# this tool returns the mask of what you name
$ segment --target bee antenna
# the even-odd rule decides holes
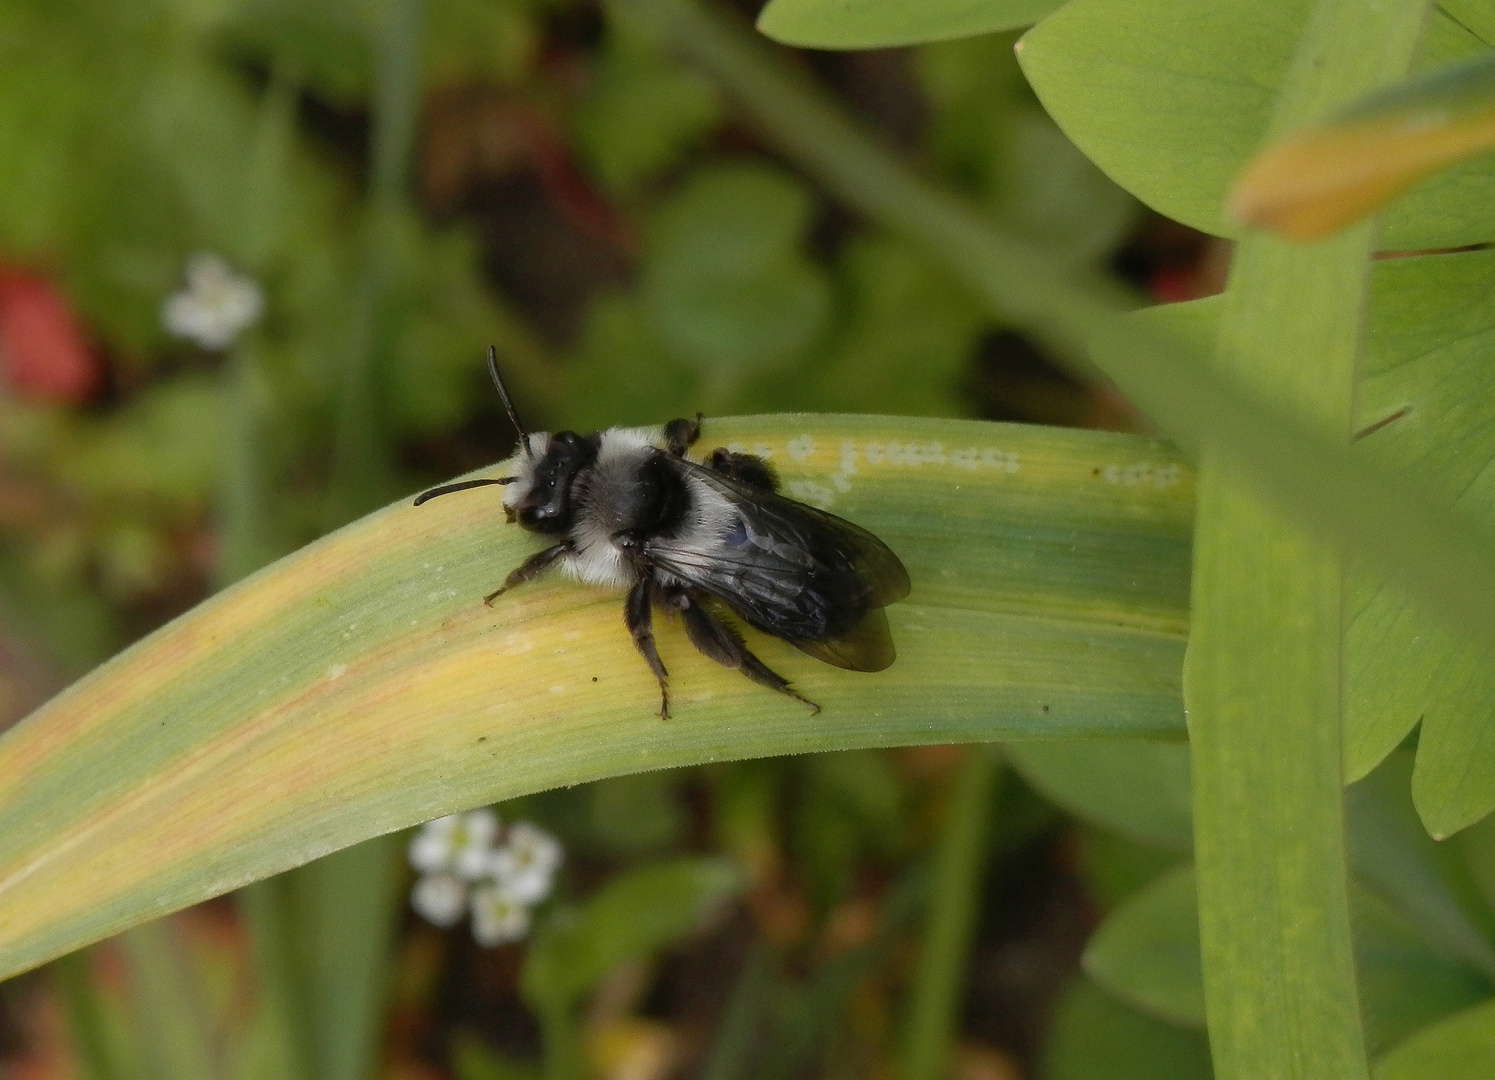
[[[519,436],[520,444],[527,458],[533,457],[527,432],[520,420],[514,405],[498,371],[495,346],[489,345],[487,352],[487,364],[490,375],[512,424]]]

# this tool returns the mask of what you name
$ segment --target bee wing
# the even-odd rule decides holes
[[[907,573],[897,556],[872,534],[841,518],[768,492],[746,486],[694,463],[673,459],[689,475],[699,477],[735,509],[739,521],[721,544],[707,551],[663,537],[645,543],[642,554],[651,563],[714,596],[752,626],[788,641],[818,659],[847,669],[877,671],[891,664],[896,654],[881,606],[904,598],[910,589]]]
[[[844,669],[872,672],[884,670],[896,660],[896,650],[892,639],[885,612],[881,606],[868,609],[860,621],[847,632],[840,636],[818,641],[791,641],[797,648],[822,661]]]
[[[828,539],[847,559],[859,579],[872,590],[875,604],[881,606],[897,602],[907,597],[911,587],[907,571],[896,554],[872,533],[836,515],[774,493],[746,486],[720,473],[685,459],[674,459],[690,475],[698,477],[725,497],[754,522],[776,537],[799,543],[813,551]],[[820,542],[805,543],[813,537]]]

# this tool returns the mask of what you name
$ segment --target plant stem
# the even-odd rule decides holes
[[[405,208],[410,162],[421,99],[420,61],[426,0],[389,0],[378,44],[371,144],[372,163],[363,230],[361,276],[349,333],[349,349],[343,367],[328,506],[328,527],[336,527],[380,505],[391,494],[393,465],[386,429],[383,396],[384,373],[400,319],[391,298],[397,273],[398,230]]]
[[[220,498],[219,543],[216,583],[223,587],[262,567],[280,554],[270,537],[265,448],[262,435],[264,403],[267,393],[259,359],[259,345],[253,333],[240,337],[227,358],[225,385],[228,414],[225,474]],[[285,185],[294,138],[295,110],[302,82],[298,65],[281,56],[273,62],[270,81],[260,107],[238,233],[232,245],[250,272],[262,280],[267,276],[278,243]]]
[[[384,374],[400,321],[391,299],[398,272],[398,242],[421,96],[421,69],[425,0],[389,0],[377,44],[371,143],[372,164],[363,227],[362,273],[353,313],[339,399],[327,516],[328,527],[336,527],[378,506],[391,493],[393,466],[383,402]],[[372,1072],[387,988],[387,974],[398,905],[400,837],[387,834],[339,852],[296,871],[290,878],[289,922],[298,950],[303,997],[312,1018],[313,1052],[317,1075],[325,1080],[358,1080]]]
[[[908,1012],[901,1057],[900,1080],[940,1080],[948,1074],[973,931],[979,907],[989,837],[992,803],[998,789],[998,762],[989,748],[977,745],[968,752],[955,778],[935,856],[928,916]]]
[[[577,1020],[572,1005],[567,1001],[560,1001],[541,1011],[540,1019],[543,1035],[545,1080],[584,1080],[588,1074]]]
[[[50,967],[54,986],[63,1005],[71,1042],[82,1080],[113,1080],[118,1074],[109,1047],[104,1018],[98,994],[91,980],[86,949],[57,958]]]
[[[745,1073],[755,1037],[762,1023],[773,980],[767,951],[759,945],[749,955],[739,976],[725,1015],[720,1024],[698,1080],[739,1080]]]
[[[252,884],[236,893],[238,910],[247,930],[257,982],[257,1006],[268,1014],[276,1043],[273,1053],[278,1056],[281,1073],[288,1080],[312,1080],[313,1035],[301,980],[296,969],[286,894],[289,875],[282,875]]]
[[[175,925],[168,919],[162,919],[128,930],[120,939],[130,970],[133,1026],[141,1041],[148,1070],[156,1080],[213,1080],[224,1072],[215,1053],[204,1008],[204,991]]]
[[[1212,451],[1204,456],[1196,524],[1192,623],[1184,676],[1193,763],[1195,849],[1206,1006],[1215,1075],[1223,1080],[1366,1077],[1369,1071],[1362,1032],[1349,915],[1342,768],[1343,554],[1338,545],[1308,534],[1239,480],[1239,465]],[[1313,246],[1296,246],[1262,235],[1247,236],[1236,248],[1219,331],[1217,361],[1225,371],[1331,439],[1348,445],[1352,424],[1358,348],[1374,238],[1371,221]],[[1270,133],[1279,137],[1405,73],[1422,23],[1423,0],[1368,6],[1357,0],[1320,0],[1306,27],[1274,110]]]

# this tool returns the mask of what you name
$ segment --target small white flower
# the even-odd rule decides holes
[[[553,875],[563,860],[563,849],[558,840],[546,831],[528,822],[516,822],[508,831],[506,842],[489,855],[487,871],[498,884],[523,903],[532,904],[542,900],[550,891]]]
[[[412,892],[411,903],[416,912],[436,926],[445,928],[454,925],[461,917],[467,901],[468,888],[464,882],[452,875],[443,873],[427,875],[420,878]]]
[[[473,935],[479,944],[491,947],[518,940],[528,932],[531,919],[528,906],[500,883],[480,885],[473,892],[471,905]]]
[[[485,873],[499,822],[497,815],[489,808],[484,807],[465,814],[451,815],[426,823],[411,841],[408,852],[411,867],[424,874],[447,872],[468,880],[475,880]]]
[[[257,321],[263,313],[264,301],[260,286],[249,277],[235,273],[222,258],[214,254],[200,253],[189,259],[185,272],[186,288],[168,297],[162,307],[162,322],[170,334],[190,340],[207,350],[225,349],[245,329]]]

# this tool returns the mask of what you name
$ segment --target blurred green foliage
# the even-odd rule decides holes
[[[0,394],[0,628],[44,658],[44,684],[83,670],[207,591],[225,543],[224,489],[234,472],[231,418],[251,395],[265,556],[298,546],[324,527],[334,425],[369,242],[363,212],[385,0],[5,0],[0,12],[0,266],[45,275],[79,314],[104,388],[85,403]],[[484,381],[481,347],[496,342],[527,419],[537,427],[646,423],[696,411],[810,410],[970,416],[983,352],[1001,326],[920,247],[851,216],[796,166],[746,133],[713,85],[615,7],[568,0],[431,0],[421,42],[421,136],[407,196],[379,236],[385,262],[378,423],[401,486],[410,489],[501,455],[511,438]],[[636,776],[529,797],[501,810],[542,822],[564,838],[573,864],[524,961],[482,978],[519,993],[541,1020],[551,1076],[583,1071],[587,997],[611,994],[619,971],[746,934],[757,950],[691,985],[722,984],[715,1032],[683,1020],[713,1076],[865,1075],[894,1056],[901,998],[915,964],[912,929],[931,898],[925,858],[947,825],[950,760],[860,751]],[[1013,773],[988,807],[992,873],[975,946],[987,969],[1023,963],[1043,1045],[1020,1056],[1048,1080],[1208,1077],[1187,856],[1193,838],[1183,746],[1037,744],[1012,750]],[[1077,271],[1104,268],[1138,227],[1142,206],[1069,141],[1037,104],[1004,32],[922,45],[896,56],[889,76],[920,115],[910,134],[848,75],[841,87],[937,178]],[[1402,800],[1410,765],[1391,722],[1365,734],[1352,810],[1363,896],[1354,910],[1370,1036],[1381,1047],[1491,994],[1491,829],[1478,826],[1436,851]],[[159,928],[129,942],[132,1004],[91,996],[81,962],[59,975],[99,1077],[293,1075],[297,1034],[267,1008],[206,1051],[181,1002],[234,1016],[224,967]],[[1441,446],[1484,432],[1461,408],[1479,383],[1489,253],[1382,264],[1373,288],[1410,301],[1378,304],[1365,391],[1371,412],[1423,393]],[[418,984],[428,1013],[445,1007],[416,945],[393,962],[328,947],[382,925],[392,890],[350,906],[310,877],[294,889],[329,936],[292,943],[349,1062],[422,1056],[377,1028],[385,976]],[[160,310],[194,252],[216,251],[263,286],[267,313],[227,358],[167,337]],[[1199,117],[1172,115],[1147,153],[1118,153],[1099,115],[1073,132],[1093,158],[1146,197],[1161,174],[1171,189],[1153,201],[1183,220],[1215,226],[1216,197],[1178,198],[1183,176],[1219,188],[1231,163],[1196,151]],[[1063,907],[1037,886],[1006,888],[1000,873],[1042,849],[1042,882],[1081,889],[1102,922],[1082,977],[1069,966],[1046,984],[1034,959],[1064,931],[1020,925],[1003,898]],[[460,1080],[539,1076],[534,1039],[500,1047],[461,1031],[432,1050]],[[1408,1075],[1422,1041],[1456,1064],[1487,1054],[1488,1005],[1421,1031],[1387,1059],[1385,1076]],[[1484,49],[1468,6],[1436,15],[1423,52],[1428,63]],[[1459,210],[1429,233],[1393,216],[1393,235],[1431,243],[1486,239],[1486,213]],[[1206,77],[1282,65],[1242,34],[1235,53],[1210,53]],[[1155,68],[1189,44],[1115,35]],[[294,99],[284,144],[266,137],[278,87]],[[1137,4],[1083,0],[1068,17],[1127,15]],[[1025,1],[982,27],[1011,27],[1055,6]],[[1424,193],[1423,217],[1450,200],[1455,183],[1487,184],[1478,172]],[[1484,466],[1467,454],[1443,475],[1461,491]],[[394,878],[390,849],[366,851],[373,883]],[[1477,698],[1479,671],[1440,692]],[[1357,676],[1383,701],[1385,665]],[[669,1014],[636,992],[624,1012]],[[1430,451],[1412,431],[1405,452],[1420,462]],[[1469,747],[1451,738],[1443,757],[1462,763]]]
[[[214,250],[261,281],[269,307],[244,344],[254,354],[259,470],[269,498],[260,525],[272,554],[308,541],[320,527],[331,423],[355,307],[362,244],[358,178],[382,5],[376,0],[101,3],[9,3],[0,8],[0,262],[48,274],[80,314],[109,391],[83,413],[13,396],[0,399],[0,468],[65,508],[0,533],[0,564],[15,564],[28,599],[0,599],[21,633],[75,672],[117,648],[114,610],[176,608],[210,576],[213,519],[228,448],[218,357],[166,336],[159,314],[192,252]],[[992,323],[915,249],[852,222],[828,250],[814,237],[836,211],[812,186],[759,150],[722,144],[730,119],[712,86],[610,7],[595,40],[569,37],[565,22],[596,16],[541,0],[445,0],[431,5],[422,52],[426,100],[418,193],[393,229],[382,421],[402,460],[423,462],[410,487],[471,459],[450,456],[451,433],[486,426],[495,449],[507,438],[481,381],[481,344],[493,340],[536,422],[588,427],[691,412],[791,408],[950,415],[971,412],[969,365]],[[1103,260],[1123,239],[1136,205],[1080,156],[1036,106],[1010,55],[1010,38],[989,37],[929,46],[911,57],[910,73],[929,113],[924,136],[932,161],[1007,219],[1083,261]],[[567,228],[612,251],[586,253],[580,271],[594,275],[597,259],[629,267],[579,291],[575,330],[559,337],[525,310],[533,303],[495,288],[481,219],[421,213],[442,146],[454,140],[478,177],[537,176]],[[293,129],[277,163],[245,169],[276,79],[298,95]],[[476,99],[520,117],[512,130],[463,130],[444,105]],[[542,238],[520,260],[552,259]]]

